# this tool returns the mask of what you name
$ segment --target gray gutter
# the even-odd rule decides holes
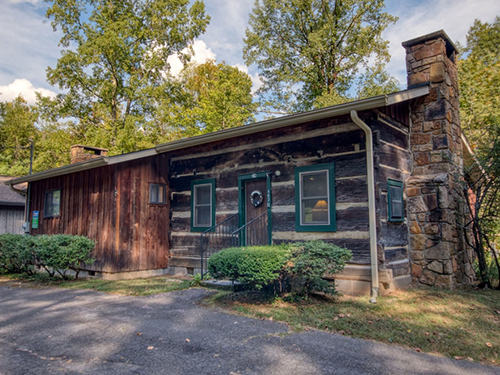
[[[11,186],[22,183],[35,181],[68,174],[108,165],[134,160],[159,154],[228,139],[285,127],[305,122],[313,121],[336,116],[350,114],[352,110],[359,111],[368,110],[391,105],[423,96],[429,94],[429,85],[422,86],[390,94],[355,101],[338,105],[292,115],[272,119],[206,134],[158,145],[154,148],[145,150],[111,157],[105,156],[45,171],[40,172],[6,181],[5,184]]]

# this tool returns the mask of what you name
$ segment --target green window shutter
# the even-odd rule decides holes
[[[207,179],[203,180],[191,181],[191,231],[196,232],[202,232],[210,228],[215,225],[216,216],[215,207],[215,179]]]
[[[310,166],[298,167],[295,168],[295,185],[296,223],[295,227],[296,231],[309,232],[328,232],[336,230],[335,191],[334,164],[330,163]]]
[[[405,217],[404,212],[403,189],[403,182],[389,179],[388,182],[388,191],[387,195],[388,203],[388,221],[393,222],[403,222]]]

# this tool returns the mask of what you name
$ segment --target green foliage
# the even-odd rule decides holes
[[[238,248],[233,248],[225,249],[211,256],[208,261],[208,269],[213,278],[219,279],[229,278],[259,289],[274,282],[280,277],[280,273],[284,266],[288,255],[288,248],[280,246],[256,246],[258,247]]]
[[[25,273],[32,274],[34,270],[35,259],[32,247],[31,237],[18,234],[2,234],[0,237],[0,268],[10,273]]]
[[[491,286],[489,275],[488,256],[489,251],[499,273],[500,267],[494,244],[499,245],[500,214],[500,186],[499,182],[500,174],[500,51],[497,47],[500,43],[500,19],[498,15],[491,24],[476,20],[467,35],[467,44],[464,50],[464,57],[458,62],[460,99],[460,112],[462,128],[470,143],[475,155],[475,160],[469,162],[466,166],[466,185],[464,190],[469,202],[471,220],[467,227],[470,236],[469,243],[474,249],[476,253],[480,270],[479,275],[484,286]]]
[[[37,266],[45,269],[51,277],[57,272],[64,278],[66,278],[66,272],[70,269],[76,272],[76,279],[82,267],[82,263],[91,264],[95,261],[91,256],[91,252],[95,245],[94,241],[83,236],[65,235],[50,235],[30,236],[5,234],[0,236],[0,267],[11,273],[20,272],[31,274],[34,272],[34,267]]]
[[[14,176],[28,174],[30,162],[30,151],[29,146],[31,140],[37,141],[38,134],[35,123],[38,116],[35,108],[31,106],[20,96],[9,102],[0,102],[0,174]]]
[[[74,129],[76,137],[85,138],[85,143],[110,149],[110,155],[132,151],[149,145],[148,132],[155,127],[159,108],[168,107],[175,98],[175,86],[170,80],[168,57],[178,55],[185,63],[190,57],[184,51],[205,29],[209,21],[203,2],[184,0],[103,1],[87,0],[46,0],[51,3],[46,16],[51,19],[53,28],[62,30],[61,55],[56,66],[47,70],[47,80],[66,92],[58,96],[53,104],[61,118],[75,118]]]
[[[63,278],[66,278],[66,271],[71,270],[75,271],[77,277],[83,263],[87,264],[91,264],[95,261],[91,256],[91,252],[95,245],[94,241],[84,236],[60,235],[41,235],[33,238],[35,252],[38,265],[46,269],[49,275],[53,276],[54,272],[58,272]]]
[[[384,0],[349,0],[345,1],[295,0],[280,1],[276,0],[257,1],[250,17],[249,26],[246,31],[245,45],[243,53],[247,65],[256,63],[262,73],[263,85],[259,91],[264,104],[280,112],[287,112],[340,103],[351,99],[349,92],[358,80],[358,95],[370,95],[374,91],[384,93],[397,87],[393,78],[387,80],[388,76],[382,69],[389,59],[388,42],[383,39],[381,34],[389,24],[396,22],[397,18],[383,12]]]
[[[213,59],[199,65],[189,64],[180,75],[187,97],[182,116],[185,124],[184,134],[190,136],[217,131],[243,125],[254,120],[254,114],[256,107],[251,93],[252,83],[248,74],[241,71],[237,68],[222,63],[217,65]]]
[[[322,241],[310,241],[306,242],[277,246],[265,246],[242,248],[231,248],[223,250],[211,256],[208,261],[208,269],[211,275],[217,279],[229,278],[262,290],[264,286],[279,282],[281,292],[290,291],[295,295],[300,297],[309,295],[314,292],[323,292],[329,294],[335,294],[335,285],[322,278],[326,275],[333,275],[339,272],[344,268],[346,263],[352,256],[351,251]]]
[[[352,258],[352,254],[350,250],[317,240],[306,242],[302,244],[294,244],[288,261],[287,272],[291,277],[298,279],[298,287],[294,294],[306,296],[314,292],[321,292],[334,295],[336,292],[334,283],[328,281],[323,278],[326,274],[332,276],[342,271],[348,261]]]

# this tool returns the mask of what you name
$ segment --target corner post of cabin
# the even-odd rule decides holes
[[[461,185],[463,177],[462,153],[463,149],[459,111],[458,82],[456,62],[456,47],[443,30],[401,43],[406,50],[406,60],[408,76],[408,89],[429,84],[429,94],[422,100],[417,100],[410,104],[411,116],[411,128],[410,139],[412,158],[412,167],[411,176],[407,181],[405,190],[407,199],[411,266],[413,280],[422,284],[450,288],[462,283],[471,283],[473,276],[471,258],[458,224],[464,219],[460,206],[464,201]]]

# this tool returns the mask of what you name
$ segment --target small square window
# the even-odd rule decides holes
[[[44,218],[52,218],[59,217],[60,213],[61,193],[61,189],[56,189],[45,192],[44,207]]]
[[[150,198],[149,202],[155,204],[166,204],[166,185],[162,184],[157,184],[151,183],[150,186]]]
[[[400,222],[404,221],[404,213],[403,190],[403,181],[392,180],[388,179],[388,191],[387,195],[388,203],[388,221],[393,222]]]

